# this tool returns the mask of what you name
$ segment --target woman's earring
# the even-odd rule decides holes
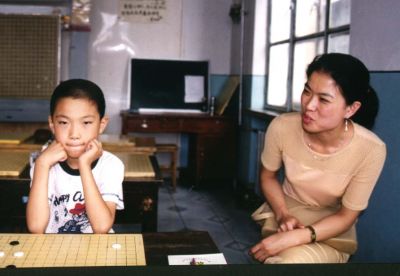
[[[348,120],[346,117],[345,122],[345,132],[349,131],[348,130]]]

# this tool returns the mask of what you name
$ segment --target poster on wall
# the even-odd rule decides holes
[[[120,20],[132,22],[137,23],[154,23],[163,21],[166,18],[168,10],[168,0],[120,0],[119,15]]]

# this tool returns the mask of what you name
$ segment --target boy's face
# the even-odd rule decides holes
[[[104,130],[108,122],[108,118],[104,116],[101,120],[95,103],[87,99],[83,98],[76,99],[69,97],[58,100],[53,116],[49,116],[49,125],[57,141],[62,144],[69,158],[79,158],[85,151],[90,141],[97,138]]]

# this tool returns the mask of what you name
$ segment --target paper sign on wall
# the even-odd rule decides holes
[[[184,102],[187,103],[199,103],[203,101],[204,95],[204,77],[202,76],[196,76],[186,75],[185,78],[185,93]]]
[[[168,0],[120,0],[120,8],[119,15],[121,20],[133,22],[138,23],[152,23],[162,21],[166,17]]]

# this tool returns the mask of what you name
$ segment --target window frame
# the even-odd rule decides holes
[[[283,106],[279,106],[268,104],[268,84],[266,87],[264,95],[264,109],[289,112],[291,111],[295,111],[293,101],[293,80],[294,58],[294,51],[296,43],[318,38],[323,38],[323,53],[327,53],[329,45],[329,36],[333,34],[343,34],[348,33],[350,37],[350,25],[351,23],[331,28],[329,27],[331,0],[326,0],[324,30],[322,31],[309,34],[297,37],[295,36],[296,24],[296,10],[297,0],[291,0],[290,15],[291,20],[290,25],[290,30],[288,39],[271,42],[271,29],[272,7],[272,0],[268,0],[267,7],[267,40],[266,61],[267,83],[269,83],[270,53],[273,46],[288,44],[289,55],[288,64],[287,89],[287,95],[285,104]]]

